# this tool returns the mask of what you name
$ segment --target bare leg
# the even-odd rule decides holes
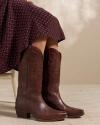
[[[34,46],[40,49],[44,55],[44,50],[46,45],[47,39],[45,38],[40,38],[38,39],[32,43],[32,46]]]
[[[58,42],[53,40],[53,39],[48,38],[47,41],[46,45],[46,49],[50,48],[54,48],[54,49],[58,50]]]

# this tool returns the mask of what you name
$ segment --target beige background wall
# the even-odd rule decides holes
[[[96,19],[94,20],[84,28],[80,34],[78,39],[74,45],[67,49],[63,48],[62,43],[61,46],[61,50],[63,54],[62,67],[61,78],[61,82],[66,84],[69,83],[84,83],[82,84],[91,83],[100,83],[100,11],[99,9],[99,13]],[[68,40],[64,41],[67,42],[67,41]]]

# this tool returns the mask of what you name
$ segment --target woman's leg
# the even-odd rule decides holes
[[[26,51],[25,51],[19,67],[18,84],[18,89],[16,103],[16,112],[18,117],[26,118],[30,118],[30,114],[32,114],[33,115],[35,119],[43,121],[54,121],[65,120],[63,119],[67,116],[66,115],[65,111],[59,111],[52,108],[47,105],[44,100],[43,101],[41,90],[42,92],[42,88],[43,70],[43,56],[44,50],[46,43],[47,40],[45,39],[38,39],[31,45],[33,46],[29,46]]]
[[[58,42],[52,39],[48,38],[47,40],[46,47],[45,49],[52,48],[56,49],[57,51],[58,49]]]
[[[60,80],[60,74],[61,60],[61,56],[62,58],[61,52],[58,51],[58,43],[55,41],[51,39],[48,39],[47,42],[45,51],[44,56],[44,65],[43,82],[43,87],[42,91],[43,97],[47,104],[53,108],[56,109],[66,111],[66,112],[68,116],[69,117],[74,118],[78,118],[84,114],[84,111],[81,109],[79,109],[72,107],[69,106],[64,103],[60,96],[59,90]]]
[[[44,50],[46,45],[47,39],[45,38],[40,38],[36,40],[32,43],[33,48],[34,47],[36,47],[41,50],[42,54],[44,54]]]

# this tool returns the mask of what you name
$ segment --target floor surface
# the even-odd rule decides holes
[[[51,124],[56,125],[100,125],[100,84],[70,84],[72,85],[66,84],[62,84],[60,87],[60,89],[61,95],[64,101],[68,104],[72,106],[79,107],[83,108],[85,110],[85,114],[82,118],[76,119],[70,119],[66,118],[64,121],[56,122],[49,122],[43,123],[45,122],[41,122],[35,121],[32,117],[30,120],[22,119],[17,118],[16,115],[14,105],[15,104],[14,101],[15,100],[13,94],[12,88],[10,80],[1,80],[0,78],[0,101],[7,101],[5,102],[0,102],[0,125],[53,125]]]

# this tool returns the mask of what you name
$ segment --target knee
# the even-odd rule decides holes
[[[46,49],[51,48],[58,48],[58,42],[50,38],[48,38],[46,45]]]
[[[47,42],[46,38],[40,38],[36,40],[32,43],[33,48],[35,46],[36,47],[42,51],[43,54],[44,52],[44,51],[46,44],[46,40]]]

